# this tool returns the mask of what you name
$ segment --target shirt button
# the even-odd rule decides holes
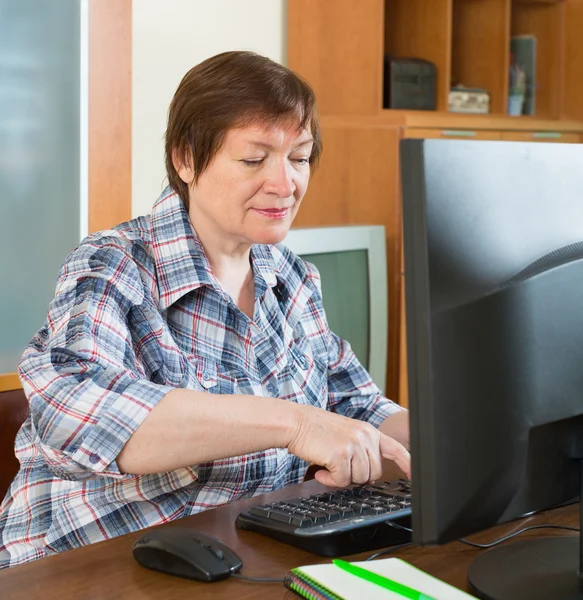
[[[95,464],[99,462],[100,461],[100,457],[96,454],[91,454],[89,458],[90,463]]]
[[[267,391],[273,396],[275,396],[277,391],[275,387],[272,383],[270,383],[265,387],[267,387]]]
[[[206,371],[204,371],[202,375],[204,381],[209,381],[211,379],[211,375]]]
[[[301,356],[298,360],[300,366],[303,370],[307,370],[309,365],[308,362],[307,358],[305,356]]]

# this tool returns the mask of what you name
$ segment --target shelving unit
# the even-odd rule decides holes
[[[583,0],[358,0],[288,0],[288,65],[307,79],[316,91],[323,129],[324,153],[321,167],[315,175],[296,222],[297,226],[362,223],[382,224],[386,227],[389,286],[389,324],[388,395],[406,405],[403,284],[399,166],[399,140],[409,137],[430,137],[576,143],[583,142]],[[382,107],[383,61],[385,55],[430,60],[437,68],[437,111],[389,111]],[[537,37],[536,116],[508,117],[507,106],[511,35],[531,34]],[[452,81],[489,91],[491,115],[462,115],[448,112],[448,96]]]

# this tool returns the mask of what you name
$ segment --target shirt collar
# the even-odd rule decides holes
[[[151,228],[152,244],[156,265],[160,307],[165,310],[187,293],[205,285],[218,287],[218,283],[212,273],[209,261],[191,223],[187,210],[177,193],[168,186],[155,203],[151,215]],[[277,283],[278,270],[269,247],[262,245],[253,245],[251,253],[256,289],[256,297],[263,294],[268,287],[274,287]]]
[[[256,297],[262,296],[268,287],[272,288],[277,285],[277,277],[279,273],[269,246],[263,245],[253,245],[251,249],[251,259],[253,267],[256,291],[255,293]]]

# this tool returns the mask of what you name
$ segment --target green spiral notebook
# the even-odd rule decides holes
[[[285,586],[301,597],[314,600],[406,600],[407,596],[389,590],[377,584],[354,575],[333,564],[332,563],[299,567],[290,571],[285,580]],[[389,558],[380,560],[351,563],[418,592],[420,598],[429,598],[433,600],[476,600],[474,596],[453,587],[398,558]]]

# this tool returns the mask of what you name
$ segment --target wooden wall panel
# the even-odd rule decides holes
[[[564,84],[563,89],[561,114],[562,118],[579,120],[583,122],[583,43],[582,39],[583,27],[583,0],[569,0],[562,5],[564,30],[563,45],[564,66],[563,71]]]
[[[131,218],[131,141],[132,95],[131,91],[132,31],[132,0],[90,0],[89,5],[89,232],[105,229]]]
[[[321,163],[310,183],[309,189],[293,226],[310,226],[360,224],[379,224],[385,226],[387,237],[387,260],[389,295],[389,340],[386,390],[388,397],[397,400],[398,390],[400,308],[401,297],[400,284],[401,210],[398,189],[398,153],[399,133],[397,128],[375,128],[362,125],[329,125],[324,118],[322,122],[324,149]]]
[[[288,66],[308,80],[316,91],[320,115],[377,115],[382,107],[383,16],[385,0],[288,0]]]

